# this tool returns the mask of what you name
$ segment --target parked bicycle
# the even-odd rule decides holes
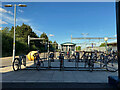
[[[114,54],[110,53],[111,54],[103,53],[100,55],[101,62],[100,60],[100,67],[102,68],[106,68],[107,71],[114,72],[118,71],[118,61],[116,57],[118,57]]]
[[[40,58],[38,53],[36,53],[32,56],[34,56],[34,64],[37,70],[39,71],[41,67],[45,66],[44,65],[44,64],[41,58]]]
[[[12,64],[13,70],[16,71],[20,70],[21,69],[21,65],[27,66],[26,65],[26,56],[25,55],[21,55],[21,56],[18,57],[20,58],[15,58]]]

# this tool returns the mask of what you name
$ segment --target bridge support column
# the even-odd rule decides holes
[[[117,44],[118,58],[118,76],[109,76],[108,79],[109,84],[111,84],[117,86],[119,89],[120,87],[120,0],[117,2],[116,3],[116,18],[117,32]]]
[[[120,80],[120,1],[118,2],[116,2],[116,18],[117,32],[117,43],[118,57],[118,76]]]

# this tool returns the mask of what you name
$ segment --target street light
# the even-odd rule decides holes
[[[12,7],[12,5],[10,4],[8,4],[3,6],[7,7]]]
[[[105,44],[106,52],[107,50],[107,45],[108,37],[106,37],[104,38]]]
[[[26,7],[28,6],[24,4],[20,4],[17,6],[22,7]]]
[[[15,5],[10,4],[4,5],[6,7],[10,7],[14,6],[14,32],[13,45],[13,62],[15,58],[15,32],[16,20],[16,6],[22,7],[26,7],[28,5],[22,4],[17,4],[19,5],[13,4]]]

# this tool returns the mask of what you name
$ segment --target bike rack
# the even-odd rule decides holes
[[[65,57],[61,54],[60,53],[59,60],[57,59],[58,60],[54,60],[54,62],[51,62],[51,61],[53,57],[50,56],[49,61],[45,62],[47,61],[43,61],[44,63],[48,63],[49,62],[50,67],[48,66],[43,66],[39,69],[42,70],[53,70],[68,71],[107,71],[107,66],[105,66],[103,62],[100,62],[105,60],[101,60],[99,55],[99,59],[97,56],[97,61],[95,58],[93,61],[92,56],[96,53],[94,52],[84,52],[82,53],[86,53],[82,55],[86,55],[85,58],[86,56],[87,58],[87,53],[89,58],[85,59],[86,58],[83,59],[84,58],[80,56],[80,52],[77,52],[76,55],[75,60],[72,62],[68,62],[68,60],[63,58]],[[35,69],[35,67],[25,67],[27,68],[23,70],[31,69],[29,70],[34,69]],[[56,63],[57,64],[58,62],[58,66],[52,66],[52,63]],[[70,63],[74,66],[65,66]],[[89,62],[89,65],[91,61],[93,66],[88,65]],[[104,65],[104,68],[103,66],[101,67],[100,65]],[[96,52],[99,53],[104,53],[102,52]],[[85,67],[85,62],[86,64],[87,67]],[[87,62],[84,61],[87,60]],[[24,64],[25,66],[27,65],[25,64]],[[96,65],[98,66],[95,66]]]

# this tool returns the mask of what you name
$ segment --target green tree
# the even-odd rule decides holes
[[[27,41],[28,43],[28,35],[30,35],[30,37],[39,38],[35,32],[31,30],[33,29],[28,25],[23,23],[20,27],[20,25],[18,26],[17,24],[16,29],[16,34],[15,32],[16,39],[15,37],[16,43],[16,49],[15,47],[16,53],[15,51],[16,55],[24,54],[27,54],[29,51]],[[2,53],[3,55],[1,56],[12,56],[13,48],[13,41],[14,31],[14,27],[12,26],[10,30],[9,27],[5,27],[4,29],[0,31],[0,35],[2,38]],[[41,34],[40,38],[45,38],[45,40],[39,40],[31,41],[30,44],[30,48],[31,52],[33,50],[38,50],[38,49],[42,52],[48,51],[47,50],[47,45],[45,45],[45,42],[48,42],[49,38],[48,40],[48,37],[46,33],[42,33],[44,34]],[[50,47],[50,51],[54,51],[56,47],[55,47],[53,43],[57,43],[56,41],[52,42],[53,41],[49,41],[49,43],[51,43]]]
[[[10,37],[9,33],[9,29],[10,28],[6,27],[2,30],[2,56],[8,56],[12,55],[12,51],[13,43],[13,38]]]
[[[16,51],[16,55],[22,54],[20,53],[27,54],[28,52],[28,48],[27,43],[28,39],[28,35],[30,35],[30,37],[34,37],[36,38],[38,37],[35,32],[33,32],[31,27],[30,26],[23,23],[21,26],[18,26],[17,24],[16,29],[16,34],[15,32],[16,39],[15,37],[16,41],[16,49],[15,47]],[[11,29],[10,28],[10,31],[8,27],[6,27],[1,31],[2,35],[2,48],[3,56],[10,56],[12,55],[13,43],[14,29],[13,25]],[[40,42],[36,40],[37,41],[31,41],[31,48],[30,46],[31,50],[35,50],[40,49]]]
[[[40,40],[40,51],[43,52],[47,52],[47,48],[48,38],[47,34],[43,32],[40,36],[40,38],[44,38],[44,40]]]
[[[78,51],[82,50],[81,49],[81,46],[77,46],[76,49]]]
[[[100,43],[102,44],[98,47],[105,47],[105,43]]]
[[[47,34],[43,32],[40,37],[41,38],[46,38],[42,41],[44,42],[48,42],[48,38]]]
[[[30,26],[23,23],[21,26],[18,26],[17,24],[16,29],[16,40],[24,42],[27,42],[28,38],[28,34],[29,35],[32,37],[37,37],[37,35],[33,32],[31,27]],[[11,35],[12,37],[14,33],[14,28],[13,25],[10,31]]]
[[[54,43],[53,46],[57,51],[58,48],[58,44],[55,40],[53,43]]]

